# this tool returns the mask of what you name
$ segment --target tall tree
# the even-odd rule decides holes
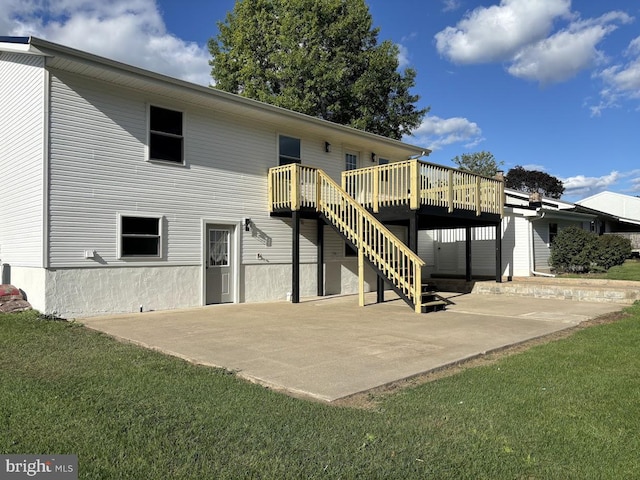
[[[506,187],[525,192],[534,193],[536,192],[551,198],[559,199],[564,192],[564,187],[562,181],[553,176],[541,171],[524,169],[522,166],[516,166],[507,172],[505,184]]]
[[[225,21],[218,23],[219,31],[217,36],[209,40],[211,73],[217,88],[338,123],[397,139],[418,127],[428,108],[420,109],[416,106],[419,96],[411,94],[410,90],[415,84],[416,71],[408,67],[402,74],[398,69],[398,46],[389,41],[377,42],[379,28],[372,28],[372,17],[364,0],[237,0],[233,11],[228,13]]]
[[[467,153],[454,157],[452,160],[457,166],[461,170],[467,171],[481,175],[492,177],[496,175],[500,168],[504,163],[503,161],[497,162],[493,154],[487,151],[480,151],[482,152],[471,153]]]

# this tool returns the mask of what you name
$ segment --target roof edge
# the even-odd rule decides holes
[[[432,150],[394,139],[308,115],[214,88],[200,85],[177,78],[128,64],[84,51],[45,40],[38,37],[3,37],[9,39],[13,38],[14,42],[8,41],[4,43],[13,43],[31,46],[38,49],[42,53],[51,55],[55,53],[93,62],[109,67],[153,80],[165,82],[175,86],[210,95],[214,95],[221,99],[237,102],[253,108],[257,108],[300,120],[323,127],[365,138],[371,141],[385,143],[392,147],[401,148],[414,154],[429,155]]]

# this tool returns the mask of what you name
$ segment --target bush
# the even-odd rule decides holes
[[[550,263],[555,270],[562,272],[574,272],[605,271],[613,266],[622,264],[631,255],[631,243],[629,239],[614,235],[597,236],[574,225],[560,231],[553,242]]]
[[[619,265],[623,264],[626,259],[630,257],[632,248],[630,239],[615,235],[604,235],[599,237],[598,238],[598,246],[594,261],[597,265],[602,267],[607,270],[613,266]]]
[[[576,226],[572,226],[561,230],[553,241],[550,262],[551,265],[555,270],[563,272],[588,272],[590,268],[594,255],[597,249],[597,236]]]

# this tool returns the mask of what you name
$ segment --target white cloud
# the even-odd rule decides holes
[[[634,19],[623,11],[611,11],[597,18],[580,19],[578,14],[571,13],[571,0],[502,0],[500,4],[489,7],[480,7],[467,14],[455,27],[448,27],[435,35],[438,52],[455,63],[464,64],[507,62],[507,72],[516,77],[534,81],[544,84],[565,81],[583,70],[602,64],[606,57],[597,47],[603,39],[617,28],[617,24],[628,24]],[[635,76],[635,70],[628,72],[620,66],[617,70],[608,73],[612,75],[621,74],[617,81],[624,82],[626,74]],[[640,52],[640,40],[629,47],[629,51]],[[564,28],[554,30],[555,24],[563,20],[567,22]]]
[[[454,27],[448,27],[435,35],[437,51],[455,63],[468,64],[508,60],[522,48],[546,37],[552,29],[554,20],[560,17],[569,17],[571,0],[502,0],[499,5],[477,8],[469,13]]]
[[[545,172],[547,168],[543,165],[535,164],[524,164],[526,165],[521,165],[522,168],[526,170],[540,171]]]
[[[461,1],[459,0],[443,0],[443,11],[446,12],[453,11],[459,9],[461,5]]]
[[[618,182],[624,175],[617,171],[613,171],[608,174],[598,177],[589,177],[581,175],[561,179],[565,188],[565,195],[570,196],[580,196],[585,197],[607,189]]]
[[[455,117],[445,119],[435,116],[426,116],[419,128],[413,131],[412,137],[408,138],[411,142],[426,146],[432,150],[437,150],[447,145],[458,143],[464,143],[466,147],[472,147],[484,140],[481,130],[475,122],[472,122],[465,118]]]
[[[409,51],[408,48],[401,44],[397,44],[398,50],[399,51],[398,58],[399,68],[403,68],[409,65],[410,61]]]
[[[105,0],[98,2],[87,0],[50,0],[45,2],[38,0],[7,0],[0,16],[0,29],[8,35],[26,36],[33,35],[58,43],[200,84],[206,85],[211,83],[208,50],[192,42],[186,42],[168,32],[155,0]]]
[[[625,52],[625,56],[630,59],[625,63],[619,63],[606,68],[598,72],[594,73],[593,77],[598,78],[602,81],[604,85],[600,92],[600,101],[595,105],[589,106],[592,116],[600,116],[605,109],[620,107],[623,101],[629,99],[640,99],[640,37],[636,37],[630,43]]]
[[[513,59],[513,64],[508,68],[508,72],[516,77],[537,81],[544,84],[564,81],[574,76],[581,71],[597,63],[603,54],[596,49],[596,45],[615,27],[610,25],[608,26],[595,26],[576,32],[565,30],[557,33],[548,38],[521,50]]]

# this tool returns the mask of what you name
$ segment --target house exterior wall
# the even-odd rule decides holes
[[[46,76],[43,58],[39,56],[0,52],[0,190],[1,194],[0,209],[0,262],[12,265],[12,272],[18,276],[17,267],[42,267],[44,262],[43,254],[44,222],[44,169]]]
[[[137,311],[142,304],[146,310],[202,305],[203,252],[202,222],[235,224],[240,246],[240,260],[236,274],[240,275],[238,300],[242,302],[284,300],[291,289],[291,264],[292,232],[291,219],[271,217],[268,210],[267,170],[277,164],[278,134],[301,138],[302,163],[322,168],[339,182],[344,165],[344,151],[358,151],[361,164],[366,152],[366,145],[332,145],[332,152],[325,153],[323,136],[296,130],[280,131],[272,125],[232,114],[221,114],[198,105],[186,103],[180,98],[160,97],[63,71],[51,70],[50,198],[50,230],[49,253],[51,270],[46,273],[44,311],[67,317]],[[147,127],[147,109],[150,104],[183,112],[185,166],[146,161]],[[162,258],[153,260],[129,260],[118,257],[118,214],[161,216],[164,229]],[[326,226],[325,287],[327,293],[357,293],[357,260],[345,257],[343,240]],[[317,293],[317,223],[312,220],[302,220],[300,246],[302,297]],[[375,276],[372,271],[367,274],[367,289],[375,285]],[[245,218],[251,218],[250,230],[245,232],[241,222]],[[91,258],[84,258],[87,250],[97,253]]]
[[[557,224],[557,228],[558,232],[570,226],[576,226],[582,228],[586,227],[581,220],[574,222],[565,220],[543,219],[532,221],[533,228],[534,262],[534,268],[536,272],[549,273],[551,269],[550,265],[551,247],[549,236],[549,224]]]

